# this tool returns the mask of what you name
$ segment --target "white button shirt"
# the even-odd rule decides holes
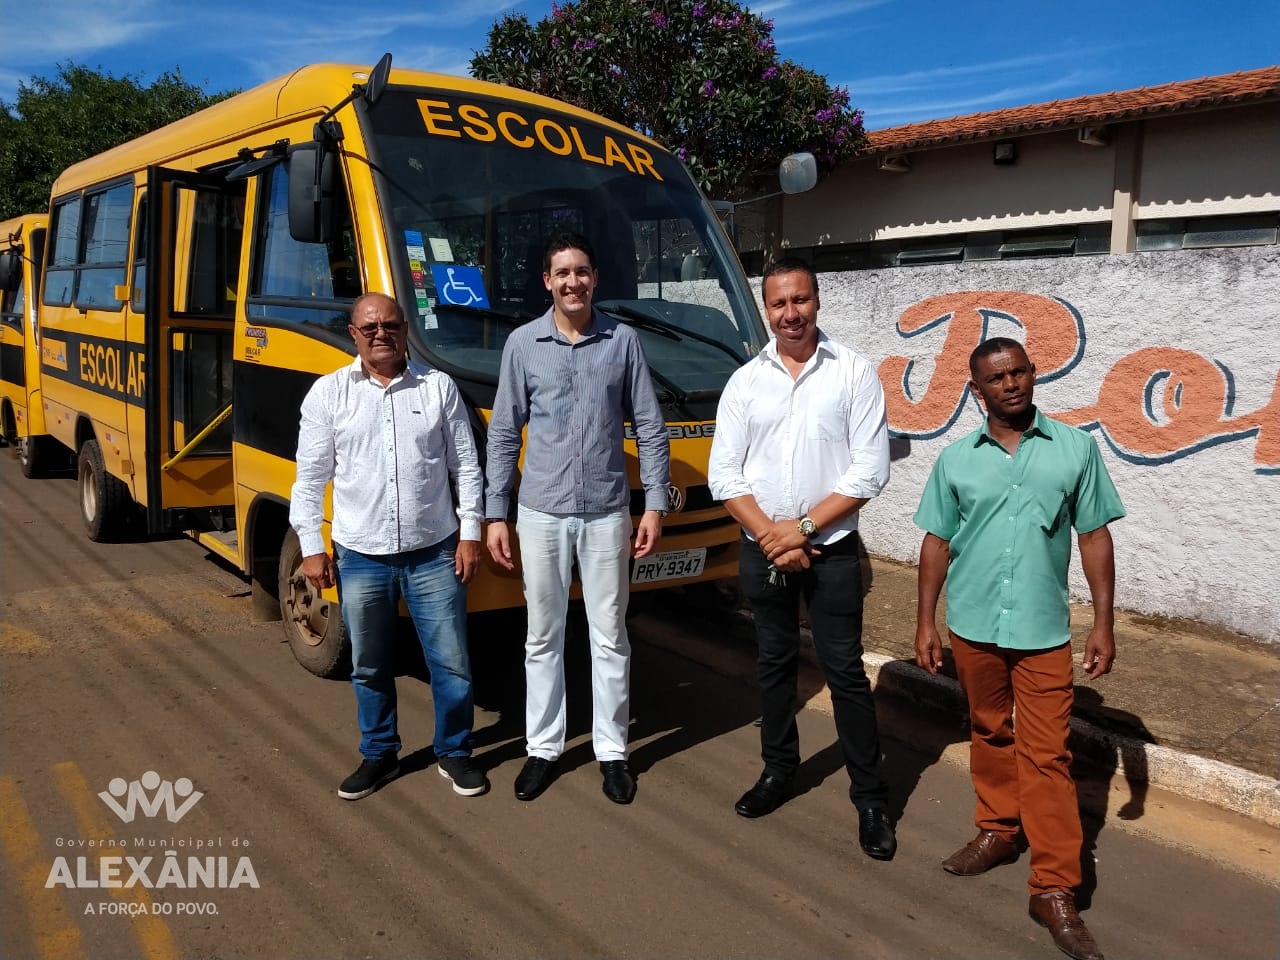
[[[776,341],[771,341],[758,356],[732,374],[719,403],[708,472],[711,495],[719,501],[750,494],[770,520],[798,519],[833,492],[853,498],[874,498],[887,485],[890,469],[884,393],[872,363],[854,351],[835,342],[820,331],[817,349],[794,380],[778,356]],[[815,540],[821,544],[832,544],[858,528],[856,511],[839,524],[824,526]]]
[[[302,403],[297,458],[297,478],[291,493],[290,522],[297,532],[304,557],[325,552],[321,532],[326,484],[333,480],[332,540],[367,555],[396,554],[431,546],[460,530],[460,540],[480,540],[483,482],[471,428],[455,382],[444,373],[413,361],[385,387],[367,374],[358,356],[353,363],[317,380]],[[451,481],[457,488],[456,508]]]

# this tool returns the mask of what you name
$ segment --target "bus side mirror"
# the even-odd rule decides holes
[[[326,243],[331,240],[334,211],[334,195],[337,178],[337,153],[328,142],[321,140],[289,146],[288,152],[288,215],[290,235],[296,241],[303,243]]]
[[[13,249],[0,253],[0,291],[12,293],[18,288],[22,274],[21,268],[22,258],[20,250]]]
[[[368,107],[374,106],[381,97],[388,83],[392,60],[391,52],[386,52],[378,62],[371,72],[363,94]]]

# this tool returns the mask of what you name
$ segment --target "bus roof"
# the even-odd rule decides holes
[[[281,119],[298,120],[311,116],[318,117],[349,94],[353,84],[367,81],[371,67],[339,64],[315,64],[300,68],[67,168],[55,181],[52,188],[53,197],[132,173],[151,165],[161,165],[253,135],[255,130],[263,130],[264,142],[255,146],[269,146],[269,133]],[[570,114],[609,126],[632,137],[659,146],[643,134],[583,109],[524,90],[458,76],[392,68],[389,80],[390,85],[423,87],[504,98]]]

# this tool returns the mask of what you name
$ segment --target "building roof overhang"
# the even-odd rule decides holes
[[[1171,115],[1244,104],[1280,100],[1280,65],[1258,69],[1134,89],[1086,96],[869,131],[867,145],[858,156],[869,157],[1049,132],[1088,126],[1099,126],[1142,118]]]

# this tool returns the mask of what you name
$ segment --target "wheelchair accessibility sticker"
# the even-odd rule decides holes
[[[483,282],[483,278],[480,268],[472,266],[434,263],[429,266],[436,286],[437,300],[441,304],[487,308],[489,304]]]

